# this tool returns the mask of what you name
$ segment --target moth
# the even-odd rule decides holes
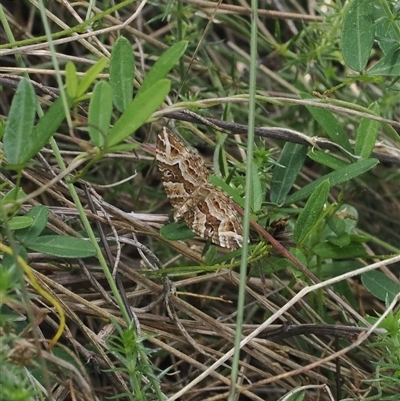
[[[242,223],[230,197],[219,188],[208,182],[208,172],[204,161],[196,150],[184,144],[179,138],[165,127],[158,135],[156,151],[156,157],[159,169],[162,174],[162,181],[168,198],[174,209],[174,221],[184,221],[188,227],[203,239],[208,239],[212,242],[222,247],[233,249],[241,247],[243,242],[242,230]]]

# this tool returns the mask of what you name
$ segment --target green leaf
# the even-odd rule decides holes
[[[15,187],[5,194],[3,198],[0,198],[0,205],[3,205],[10,202],[17,201],[25,197],[26,195],[22,188]],[[18,210],[20,210],[20,205],[18,205]],[[0,217],[2,217],[1,213]]]
[[[285,201],[285,205],[289,205],[297,202],[309,196],[319,184],[321,182],[327,179],[329,180],[330,186],[331,188],[337,185],[341,184],[361,175],[372,168],[380,162],[376,159],[372,158],[368,159],[359,160],[352,164],[337,170],[319,178],[310,184],[307,185],[288,197]]]
[[[167,239],[171,241],[183,240],[192,238],[196,236],[196,234],[187,227],[185,223],[181,222],[174,222],[163,226],[160,230],[160,234],[166,239]]]
[[[154,85],[154,83],[166,77],[166,76],[179,60],[182,56],[187,48],[188,42],[186,41],[182,41],[175,44],[165,51],[159,58],[155,63],[146,76],[142,84],[139,89],[138,94],[145,91],[149,88]]]
[[[27,228],[16,233],[16,238],[21,242],[28,242],[33,240],[40,235],[46,226],[48,221],[49,211],[47,207],[41,205],[37,205],[30,210],[26,215],[27,217],[31,218],[32,222],[29,228]]]
[[[170,90],[170,81],[166,79],[155,82],[148,90],[137,95],[124,112],[115,124],[109,134],[109,146],[111,147],[118,144],[134,132],[145,123],[150,116],[159,108]]]
[[[101,58],[91,67],[89,69],[85,74],[81,80],[78,85],[77,94],[77,98],[78,98],[84,95],[88,89],[97,78],[100,73],[102,72],[106,65],[108,61],[106,57],[102,57],[104,58]]]
[[[12,101],[5,127],[3,140],[4,152],[10,164],[15,165],[21,165],[31,158],[26,156],[30,153],[27,144],[32,136],[36,111],[36,96],[32,85],[27,79],[23,78],[19,83],[15,94]]]
[[[325,152],[313,149],[307,153],[307,156],[312,160],[320,164],[328,167],[334,170],[344,167],[348,165],[348,163],[342,159],[341,159],[330,153],[325,153]]]
[[[334,245],[341,247],[349,245],[351,241],[351,238],[349,234],[345,232],[343,232],[336,236],[332,235],[327,237],[327,241],[333,244]]]
[[[68,236],[52,235],[36,237],[34,240],[25,242],[24,246],[29,249],[46,254],[49,254],[55,256],[67,258],[82,258],[94,256],[96,255],[96,250],[88,240]]]
[[[378,43],[384,54],[386,54],[400,41],[400,37],[397,20],[395,16],[387,12],[387,6],[385,2],[374,1],[373,6],[373,19],[375,23],[375,39],[377,43]]]
[[[137,149],[142,145],[138,143],[121,143],[121,144],[113,146],[112,150],[114,151],[112,152],[128,152]]]
[[[104,81],[100,81],[95,85],[89,107],[89,112],[88,116],[89,128],[88,132],[94,145],[99,147],[104,145],[105,139],[109,130],[112,112],[112,91],[110,85]]]
[[[262,204],[264,200],[264,194],[262,190],[261,183],[258,171],[258,166],[254,163],[252,163],[252,174],[251,179],[253,183],[252,187],[251,200],[251,204],[252,210],[254,213],[258,212],[261,208]]]
[[[270,201],[273,203],[280,204],[289,192],[293,185],[303,165],[307,151],[307,147],[300,145],[287,142],[284,146],[277,164],[274,168],[272,177],[270,195]]]
[[[300,244],[307,237],[309,233],[320,220],[323,213],[324,206],[327,201],[329,193],[330,187],[328,180],[324,180],[317,186],[306,203],[303,209],[297,219],[294,229],[293,235],[295,240]]]
[[[344,203],[328,221],[328,225],[331,230],[337,235],[339,235],[343,232],[350,234],[356,226],[358,222],[358,211],[352,206]]]
[[[362,256],[366,256],[366,251],[363,245],[359,243],[352,243],[347,246],[339,247],[341,246],[336,246],[331,243],[326,242],[316,245],[313,249],[315,254],[319,256],[324,259],[344,259],[360,257]]]
[[[221,134],[216,136],[216,145],[213,156],[213,165],[214,173],[218,176],[227,177],[229,174],[228,164],[226,154],[224,147],[224,143],[227,137],[227,134]]]
[[[353,0],[344,16],[341,41],[342,41],[342,50],[344,59],[349,67],[356,71],[362,71],[366,67],[371,51],[374,39],[375,27],[375,22],[372,16],[371,2],[367,0]]]
[[[78,84],[79,80],[77,74],[76,68],[74,63],[70,61],[68,61],[66,65],[66,88],[68,96],[72,99],[76,99],[78,92]]]
[[[65,117],[65,109],[61,98],[58,98],[51,106],[39,121],[37,125],[34,128],[32,134],[26,137],[23,145],[25,151],[21,163],[24,163],[28,161],[37,154],[40,150],[49,140],[58,128]],[[68,97],[68,106],[72,106],[72,100]]]
[[[135,64],[134,55],[131,43],[125,38],[121,36],[118,38],[113,47],[110,60],[110,84],[112,88],[113,102],[115,106],[122,114],[125,110],[132,101],[135,70]]]
[[[346,150],[351,153],[352,149],[347,135],[341,124],[337,120],[333,113],[329,110],[312,106],[306,106],[307,109],[313,117],[324,130],[328,135],[331,140],[343,147]],[[301,92],[300,95],[302,99],[312,99],[312,96],[305,92]]]
[[[378,129],[379,125],[378,121],[366,118],[363,118],[361,121],[356,134],[355,150],[355,154],[360,156],[364,158],[369,158],[373,151],[378,134]],[[375,113],[379,115],[379,105],[375,102],[370,105],[369,109]]]
[[[361,280],[365,288],[374,296],[382,301],[386,301],[386,298],[389,302],[393,301],[394,297],[400,292],[400,286],[383,273],[379,271],[374,270],[361,274]]]
[[[33,219],[26,216],[16,216],[11,218],[8,224],[10,230],[20,230],[30,226],[32,223]]]
[[[357,269],[363,266],[361,262],[357,260],[336,260],[332,262],[322,264],[322,275],[319,279],[327,279],[338,276]],[[312,270],[315,274],[317,272]]]
[[[397,43],[386,55],[369,69],[367,70],[367,74],[375,76],[376,75],[380,76],[382,75],[399,77],[400,73],[400,48]]]

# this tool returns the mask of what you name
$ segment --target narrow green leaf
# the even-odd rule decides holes
[[[27,228],[16,233],[16,238],[21,242],[25,242],[33,240],[40,235],[46,226],[48,221],[49,211],[47,207],[41,205],[37,205],[30,210],[26,215],[28,217],[32,219],[32,224]]]
[[[110,84],[112,88],[113,102],[116,107],[122,114],[131,102],[133,95],[133,87],[135,71],[135,64],[134,55],[131,43],[125,38],[121,36],[118,38],[113,47],[110,60]]]
[[[355,150],[355,154],[360,156],[364,158],[369,158],[373,151],[378,134],[378,129],[379,125],[378,121],[366,118],[363,118],[361,121],[356,134]],[[369,109],[379,115],[379,105],[375,102],[370,105]]]
[[[254,162],[252,165],[252,174],[251,179],[253,183],[252,187],[251,200],[252,200],[251,204],[252,210],[254,213],[258,212],[261,208],[264,198],[263,196],[264,194],[262,190],[260,178],[258,172],[258,167]]]
[[[315,189],[309,198],[304,207],[302,211],[298,217],[295,225],[293,234],[294,238],[299,244],[306,238],[309,233],[319,221],[323,212],[324,206],[327,201],[330,189],[329,180],[326,179],[319,184]]]
[[[372,295],[381,300],[391,302],[394,298],[400,291],[400,286],[383,273],[379,271],[374,270],[361,274],[361,280],[364,286]]]
[[[196,236],[196,234],[187,227],[185,223],[181,222],[174,222],[163,226],[160,230],[160,234],[166,239],[170,240],[171,241],[183,240],[192,238]]]
[[[84,95],[88,89],[97,78],[98,76],[103,70],[107,64],[108,60],[106,57],[103,57],[98,60],[94,65],[90,67],[81,80],[78,85],[77,92],[77,96],[78,98]]]
[[[67,236],[51,235],[37,237],[31,241],[23,243],[26,248],[39,252],[65,258],[81,258],[95,256],[96,254],[96,250],[88,240]]]
[[[324,130],[328,135],[330,139],[341,146],[349,152],[353,152],[347,135],[345,131],[342,126],[341,126],[332,112],[326,109],[310,106],[306,106],[307,109],[313,117]],[[305,92],[301,92],[300,95],[302,99],[312,99],[312,96]]]
[[[138,148],[141,146],[139,143],[121,143],[121,144],[114,146],[113,147],[113,151],[116,152],[129,152]]]
[[[105,139],[109,131],[112,112],[112,92],[111,87],[107,82],[102,80],[95,85],[89,106],[88,123],[89,121],[89,135],[94,145],[99,147],[104,145]]]
[[[32,135],[36,111],[36,96],[32,85],[27,79],[23,78],[19,83],[11,105],[5,127],[3,142],[5,156],[6,156],[9,163],[13,165],[23,165],[28,159],[27,154],[29,154],[29,150],[27,146],[27,142]]]
[[[378,76],[382,75],[399,77],[400,73],[400,48],[397,43],[386,55],[369,69],[367,71],[368,75]]]
[[[341,184],[361,175],[375,166],[379,161],[376,159],[373,158],[369,159],[365,159],[359,160],[352,164],[337,170],[319,178],[310,184],[307,185],[288,197],[285,201],[285,206],[299,201],[308,197],[321,182],[328,179],[331,187]]]
[[[321,151],[313,149],[307,153],[307,156],[312,160],[320,164],[328,167],[334,170],[344,167],[348,165],[348,163],[342,159],[341,159],[330,153],[328,153]]]
[[[374,39],[375,26],[375,22],[372,17],[371,1],[366,0],[353,0],[350,5],[343,19],[342,38],[341,36],[343,57],[348,66],[354,70],[361,72],[366,67],[371,51]]]
[[[139,89],[138,94],[145,91],[149,88],[156,82],[166,77],[166,76],[183,55],[187,47],[188,43],[187,41],[182,41],[175,44],[165,51],[159,58],[155,63],[146,76],[142,84]]]
[[[166,79],[158,81],[147,90],[137,95],[129,105],[113,127],[109,134],[109,146],[111,147],[118,144],[134,132],[145,123],[150,116],[158,109],[164,100],[170,89],[170,81]]]
[[[277,164],[274,168],[272,177],[270,195],[270,201],[277,204],[281,203],[289,192],[293,185],[296,179],[298,174],[302,167],[307,153],[307,147],[300,145],[287,142],[284,146]]]
[[[229,174],[228,164],[226,154],[224,147],[224,143],[227,137],[227,134],[221,134],[217,136],[216,141],[216,145],[213,156],[213,167],[215,174],[224,177],[228,176]]]
[[[77,74],[76,68],[74,63],[70,61],[68,61],[66,65],[66,88],[68,96],[72,99],[76,99],[78,92],[78,84],[79,80]]]
[[[43,146],[47,144],[50,138],[56,131],[65,117],[65,109],[61,97],[55,101],[39,121],[37,125],[34,128],[32,134],[25,138],[25,144],[24,142],[25,152],[23,162],[26,162],[36,155]],[[68,97],[68,106],[71,107],[73,101]]]
[[[362,244],[358,243],[351,243],[350,245],[341,247],[337,246],[331,243],[325,242],[317,245],[313,248],[315,254],[319,256],[324,259],[345,259],[366,256],[366,251]]]
[[[0,119],[0,140],[2,140],[4,134],[5,126],[5,121],[2,119]]]

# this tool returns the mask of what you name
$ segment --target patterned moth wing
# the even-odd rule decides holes
[[[187,146],[165,128],[158,136],[156,153],[159,169],[163,176],[163,184],[170,202],[174,208],[174,221],[184,220],[188,227],[201,237],[210,240],[214,243],[223,247],[234,249],[242,246],[242,224],[229,196],[219,188],[208,182],[208,172],[203,160],[196,150]]]

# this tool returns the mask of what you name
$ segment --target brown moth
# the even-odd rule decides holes
[[[243,239],[242,234],[242,223],[229,196],[219,188],[208,182],[208,171],[202,158],[196,150],[186,145],[176,136],[164,127],[158,136],[156,155],[159,169],[162,174],[163,184],[168,198],[174,209],[174,221],[183,220],[189,228],[202,238],[211,240],[214,244],[231,249],[235,249],[242,246]]]

